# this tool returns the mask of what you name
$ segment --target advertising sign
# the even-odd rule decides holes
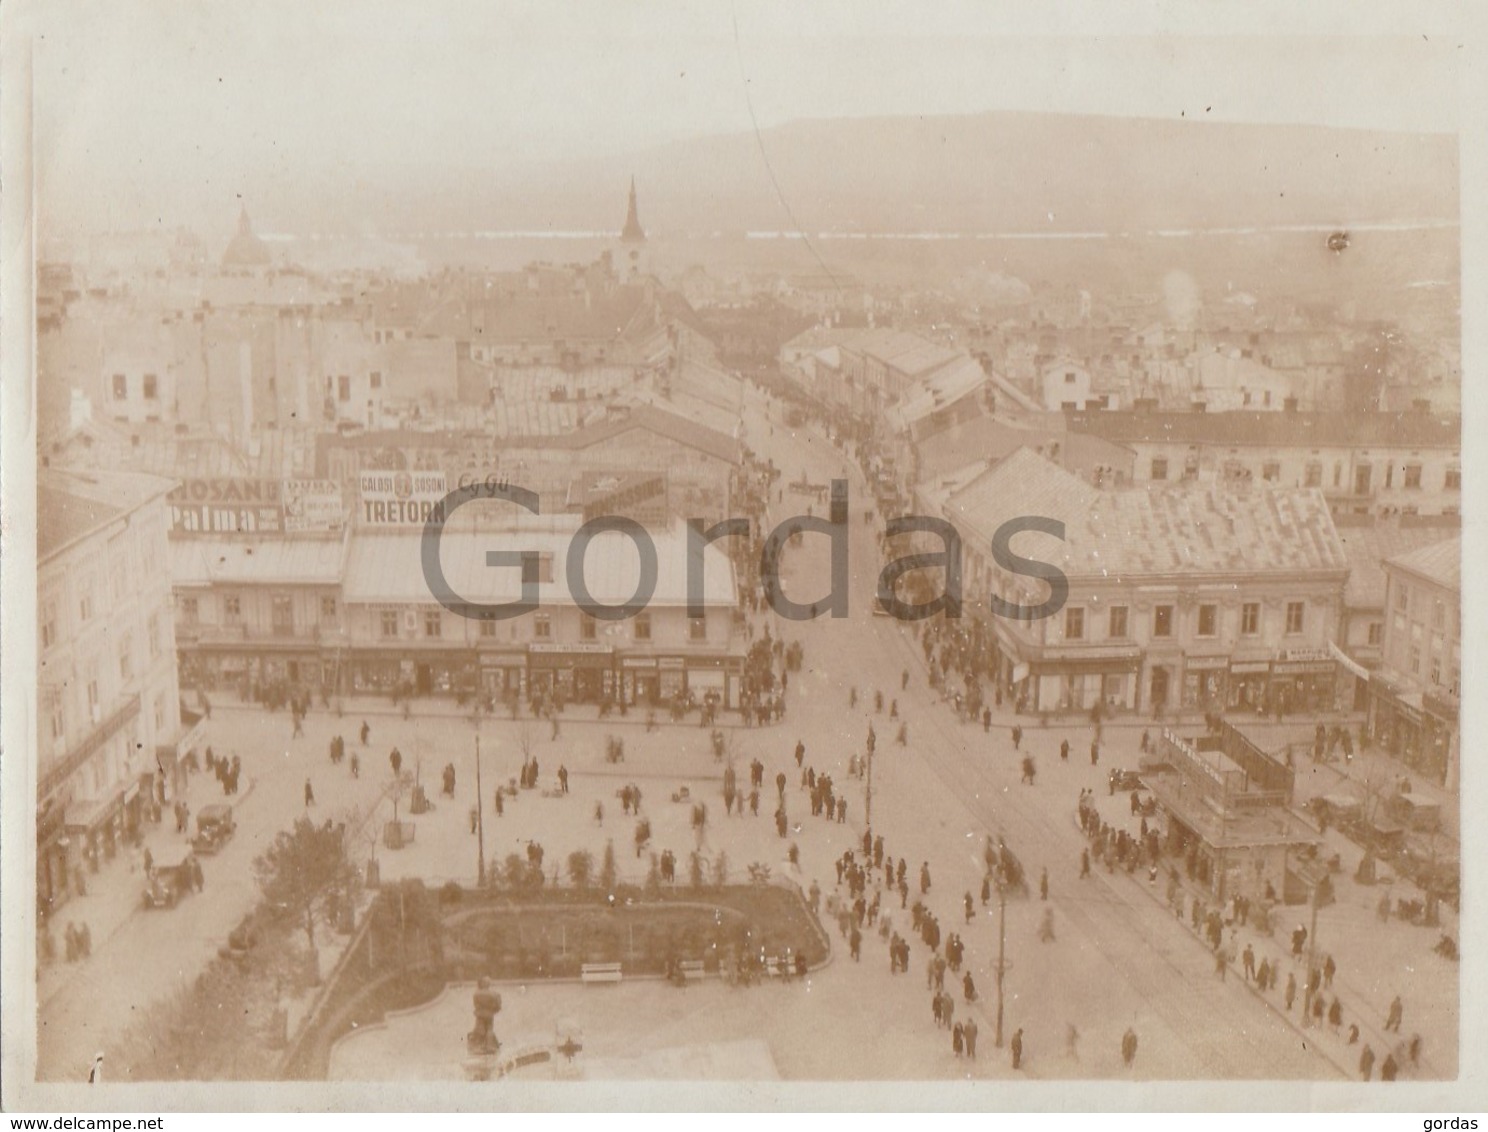
[[[179,534],[279,533],[285,530],[280,481],[243,478],[186,478],[168,496],[173,532]]]
[[[442,501],[447,492],[444,472],[364,471],[359,474],[359,523],[364,526],[385,527],[420,527],[432,517],[442,518]]]
[[[289,479],[282,482],[282,496],[284,515],[284,529],[288,532],[335,532],[343,529],[345,524],[345,508],[340,488],[333,480]]]

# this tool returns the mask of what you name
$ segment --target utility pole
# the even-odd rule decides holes
[[[866,764],[866,794],[865,819],[870,834],[873,826],[872,812],[873,792],[873,780],[872,775],[875,744],[871,743],[867,745]]]
[[[996,875],[999,911],[999,947],[995,971],[996,975],[997,1003],[995,1034],[995,1047],[999,1049],[1003,1048],[1004,1026],[1004,976],[1009,965],[1005,959],[1005,921],[1006,893],[1000,869]]]
[[[478,844],[478,883],[481,888],[485,888],[486,880],[486,865],[484,855],[483,798],[479,734],[475,739],[475,760],[477,792],[476,801]]]
[[[1311,1026],[1311,1011],[1314,995],[1314,986],[1313,973],[1316,969],[1316,942],[1319,899],[1319,885],[1315,883],[1312,889],[1312,904],[1308,942],[1306,989],[1302,1022],[1304,1028]]]

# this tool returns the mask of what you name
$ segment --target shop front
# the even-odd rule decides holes
[[[533,696],[558,699],[568,703],[595,703],[614,698],[615,686],[614,655],[612,645],[595,642],[579,642],[568,644],[531,644],[528,651],[530,689]]]
[[[1032,700],[1031,709],[1041,712],[1077,712],[1130,710],[1135,706],[1136,677],[1141,661],[1140,653],[1133,650],[1115,654],[1106,651],[1096,654],[1063,653],[1059,656],[1033,661],[1027,665],[1027,686]]]
[[[657,659],[658,671],[658,693],[663,702],[671,702],[682,698],[686,691],[686,660],[682,657],[661,657]]]
[[[1248,659],[1244,660],[1232,660],[1229,665],[1227,704],[1231,710],[1248,711],[1259,714],[1264,712],[1268,686],[1270,682],[1271,660]]]
[[[1334,710],[1337,691],[1337,665],[1325,649],[1317,650],[1290,650],[1272,664],[1268,706],[1272,712],[1281,715],[1296,713],[1314,713]]]
[[[481,687],[490,702],[497,704],[514,699],[519,701],[527,696],[527,654],[523,651],[507,652],[483,652],[480,656]]]
[[[1456,719],[1441,702],[1409,690],[1376,672],[1371,675],[1371,694],[1370,727],[1374,742],[1389,754],[1411,768],[1429,776],[1440,784],[1448,781]]]
[[[1230,661],[1228,656],[1186,657],[1183,668],[1182,705],[1185,709],[1209,711],[1223,709],[1227,702]]]
[[[621,692],[625,705],[649,705],[660,701],[660,683],[656,657],[623,657],[620,664]]]
[[[700,703],[711,703],[718,708],[733,709],[738,705],[739,687],[742,668],[742,658],[721,656],[717,657],[693,657],[688,659],[686,672],[687,688]]]

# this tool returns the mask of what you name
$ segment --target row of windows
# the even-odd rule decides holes
[[[1195,635],[1199,637],[1216,637],[1219,632],[1219,608],[1217,604],[1200,604],[1197,609]],[[1175,607],[1169,603],[1153,607],[1152,638],[1171,638],[1175,628]],[[1065,638],[1071,640],[1086,639],[1086,609],[1079,607],[1067,607],[1065,611]],[[1107,616],[1107,638],[1119,639],[1128,637],[1128,606],[1110,606]],[[1241,605],[1240,632],[1242,636],[1254,636],[1260,632],[1260,602],[1246,602]],[[1305,626],[1305,602],[1293,601],[1286,604],[1285,632],[1289,635],[1302,634]]]
[[[111,391],[113,400],[118,401],[127,400],[129,383],[126,374],[112,374]],[[158,379],[157,374],[147,374],[142,375],[140,386],[143,399],[148,400],[158,399]]]
[[[1419,491],[1422,487],[1423,466],[1419,464],[1407,464],[1402,467],[1402,488]],[[1312,462],[1304,467],[1303,487],[1322,487],[1324,469],[1320,463]],[[1156,457],[1151,460],[1150,479],[1163,482],[1169,478],[1170,464],[1168,458]],[[1283,474],[1280,461],[1266,461],[1261,464],[1261,479],[1265,482],[1278,482]],[[1449,467],[1444,471],[1443,488],[1450,491],[1461,490],[1461,468]],[[1370,471],[1368,467],[1356,468],[1355,494],[1365,495],[1369,493]],[[1197,479],[1199,465],[1197,459],[1191,458],[1184,462],[1181,479]],[[1394,465],[1386,465],[1384,471],[1384,487],[1388,489],[1394,487]],[[1342,486],[1343,464],[1335,464],[1332,480],[1334,488]],[[1248,477],[1248,470],[1243,473]]]
[[[642,612],[631,618],[633,640],[648,641],[652,639],[651,614]],[[552,615],[544,612],[538,612],[533,615],[533,634],[535,639],[547,640],[552,638]],[[427,637],[441,637],[443,628],[443,614],[439,611],[426,611],[423,615],[423,634]],[[395,611],[384,611],[381,615],[381,635],[385,638],[397,637],[400,631],[400,614]],[[702,641],[707,639],[706,619],[689,617],[689,640]],[[585,616],[580,621],[581,640],[592,641],[597,639],[598,625],[594,618]],[[496,637],[498,622],[483,619],[480,623],[480,636],[488,638]]]

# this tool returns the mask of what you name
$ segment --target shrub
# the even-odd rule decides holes
[[[587,889],[593,876],[594,868],[594,861],[591,853],[585,850],[576,850],[569,855],[567,862],[567,868],[569,877],[574,886],[581,890]]]

